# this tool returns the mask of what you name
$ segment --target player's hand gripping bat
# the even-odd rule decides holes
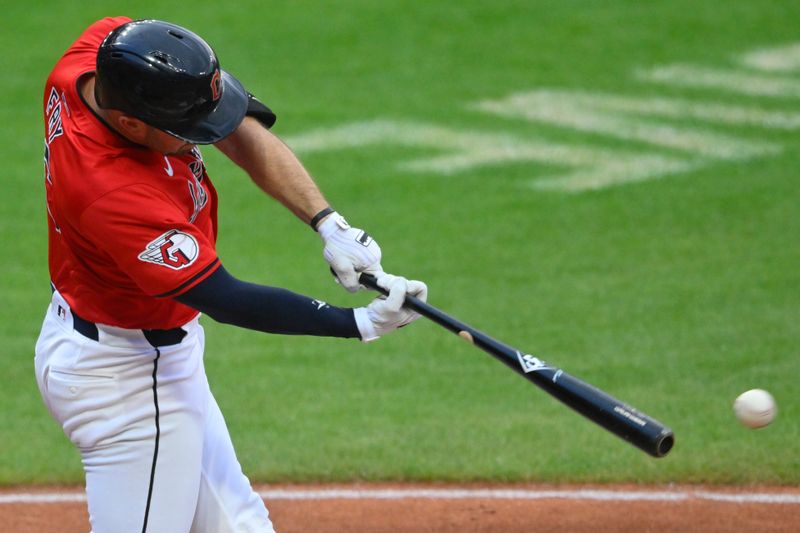
[[[609,431],[655,457],[664,457],[674,445],[673,431],[652,418],[589,384],[533,356],[504,344],[460,321],[427,303],[407,294],[404,305],[449,330],[493,356],[565,404]],[[376,278],[369,274],[360,274],[359,281],[366,287],[386,294],[385,290],[377,285]]]

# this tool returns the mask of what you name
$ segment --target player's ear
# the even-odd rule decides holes
[[[148,126],[139,119],[123,113],[119,113],[111,119],[116,123],[114,125],[124,136],[133,141],[141,144],[146,139]]]

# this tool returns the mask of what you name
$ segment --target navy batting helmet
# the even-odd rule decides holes
[[[221,140],[235,130],[244,118],[248,99],[246,91],[237,79],[220,68],[216,53],[202,38],[186,29],[170,23],[154,20],[137,20],[122,25],[111,31],[100,46],[97,54],[95,96],[99,107],[106,109],[116,109],[186,141],[197,144],[208,144]]]

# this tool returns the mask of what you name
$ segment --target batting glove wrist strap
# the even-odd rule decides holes
[[[351,228],[342,215],[341,215],[330,207],[331,211],[322,216],[318,213],[314,218],[318,220],[319,226],[315,228],[324,242],[325,242],[335,233],[339,231],[343,231]],[[323,222],[319,223],[319,220],[328,214],[331,214]],[[324,210],[319,213],[324,213]]]
[[[315,231],[319,231],[318,230],[317,226],[322,219],[331,213],[335,213],[334,209],[330,207],[326,207],[320,211],[310,220],[309,224]]]

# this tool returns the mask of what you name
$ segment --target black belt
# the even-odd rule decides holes
[[[186,331],[180,328],[175,328],[166,330],[154,329],[143,329],[141,330],[146,340],[154,347],[168,346],[178,344],[183,340],[187,333]],[[82,318],[72,311],[73,323],[74,330],[88,338],[97,341],[99,340],[99,332],[96,324]]]

